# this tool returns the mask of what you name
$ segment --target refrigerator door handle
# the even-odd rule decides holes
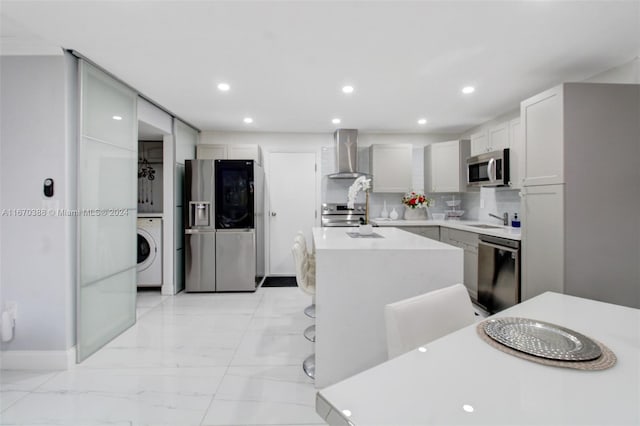
[[[216,232],[216,230],[210,229],[185,229],[185,234],[193,235],[194,234],[199,234],[212,233]]]

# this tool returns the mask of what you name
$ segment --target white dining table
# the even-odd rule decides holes
[[[640,310],[556,293],[547,292],[499,313],[493,317],[523,317],[551,323],[571,329],[603,343],[617,356],[617,362],[613,367],[598,371],[588,371],[550,366],[526,360],[501,351],[488,344],[477,335],[476,325],[469,326],[349,378],[317,392],[316,411],[329,425],[640,425]]]

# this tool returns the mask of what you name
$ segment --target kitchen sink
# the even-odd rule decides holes
[[[477,224],[475,225],[470,225],[468,226],[475,227],[485,229],[500,229],[503,227],[490,225],[482,224]]]

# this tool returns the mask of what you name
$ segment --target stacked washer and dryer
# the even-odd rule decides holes
[[[163,264],[162,232],[163,178],[162,173],[163,147],[161,141],[139,141],[138,180],[138,208],[137,231],[137,287],[160,287],[163,283],[162,276]]]

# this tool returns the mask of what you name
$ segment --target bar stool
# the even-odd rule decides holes
[[[309,258],[309,254],[301,243],[297,240],[297,236],[292,249],[296,271],[296,280],[299,288],[308,294],[315,295],[315,268],[312,264]],[[310,378],[315,379],[315,354],[310,354],[303,362],[303,370]],[[304,334],[310,341],[315,341],[315,325],[312,330],[306,329]]]
[[[314,276],[314,285],[315,283],[315,254],[308,251],[306,242],[306,238],[302,231],[298,231],[294,239],[294,242],[298,242],[301,246],[304,252],[307,256],[309,263],[309,273]],[[312,304],[305,308],[304,313],[309,317],[315,319],[315,285],[312,294],[303,289],[307,293],[312,295]]]

